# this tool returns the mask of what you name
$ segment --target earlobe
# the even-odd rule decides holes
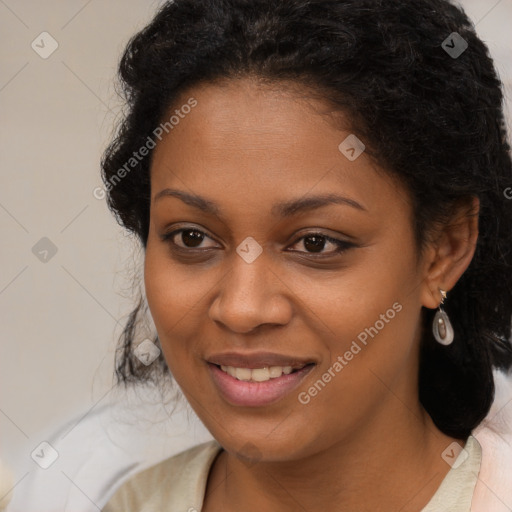
[[[429,267],[424,281],[425,287],[422,299],[423,306],[432,309],[436,309],[441,299],[439,289],[448,291],[452,289],[471,263],[476,247],[478,236],[478,223],[479,201],[477,197],[472,198],[459,203],[454,209],[454,213],[450,221],[440,228],[435,242],[432,246],[427,263]]]
[[[429,309],[437,309],[439,302],[439,300],[436,295],[437,290],[433,284],[426,279],[423,285],[423,289],[421,299],[423,306]]]

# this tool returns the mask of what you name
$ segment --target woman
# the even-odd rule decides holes
[[[154,342],[137,339],[136,328],[145,309],[145,298],[132,313],[123,335],[117,372],[125,384],[152,379],[170,386],[171,375],[215,440],[193,448],[137,474],[117,491],[104,511],[297,511],[469,511],[481,460],[482,448],[471,434],[487,414],[494,396],[493,368],[508,369],[512,363],[510,337],[512,310],[512,204],[507,195],[512,179],[512,167],[503,120],[501,86],[486,48],[461,10],[445,1],[382,2],[378,0],[314,1],[178,0],[164,4],[152,22],[130,41],[119,67],[129,110],[103,160],[103,175],[110,207],[122,225],[135,234],[145,250],[145,295],[157,333]]]

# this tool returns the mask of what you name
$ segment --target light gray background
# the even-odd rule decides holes
[[[0,452],[6,461],[16,456],[18,447],[33,439],[35,447],[41,440],[38,433],[98,404],[113,385],[113,348],[132,304],[130,297],[130,272],[141,268],[141,254],[134,253],[135,245],[120,229],[107,209],[105,201],[93,197],[93,188],[100,186],[99,161],[120,110],[120,103],[112,86],[119,56],[129,37],[145,25],[161,2],[137,0],[76,0],[56,1],[0,0],[0,157],[1,179],[0,195],[1,261],[0,284],[1,338],[0,376]],[[510,101],[512,88],[511,30],[512,0],[467,0],[462,3],[477,25],[477,31],[488,44],[495,58]],[[49,32],[60,46],[48,59],[42,59],[31,47],[31,43],[43,31]],[[32,247],[43,237],[48,237],[59,251],[44,264],[32,252]]]

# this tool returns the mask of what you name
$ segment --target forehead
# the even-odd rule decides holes
[[[169,116],[181,113],[179,120],[157,145],[154,151],[151,173],[152,198],[164,188],[179,188],[209,197],[229,198],[231,204],[239,201],[242,206],[257,205],[263,198],[269,201],[315,193],[341,193],[361,203],[371,203],[382,196],[383,188],[395,188],[388,176],[382,172],[364,152],[355,160],[351,161],[340,151],[339,145],[352,134],[349,122],[340,113],[330,114],[329,103],[296,84],[263,84],[252,79],[238,79],[227,82],[200,85],[183,92],[169,111]],[[179,110],[192,99],[196,102],[195,108]]]
[[[315,152],[332,151],[333,147],[330,141],[320,144],[326,132],[330,132],[335,142],[340,136],[340,126],[335,128],[328,114],[329,109],[327,101],[311,97],[311,93],[297,83],[283,82],[269,84],[252,78],[246,78],[212,83],[203,83],[180,94],[168,112],[168,116],[178,112],[192,98],[197,102],[196,106],[187,114],[169,131],[167,139],[175,139],[175,144],[182,143],[184,139],[191,143],[195,140],[197,149],[213,157],[221,151],[224,159],[229,151],[234,158],[237,148],[269,155],[273,159],[285,150],[289,153],[299,154],[302,148],[315,147]],[[347,125],[344,131],[350,131],[347,123],[344,119],[341,123]],[[318,125],[322,125],[321,137],[318,132]],[[165,140],[172,145],[173,141]],[[251,156],[247,154],[239,156]]]

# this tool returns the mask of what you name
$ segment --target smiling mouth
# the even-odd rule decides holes
[[[238,367],[222,365],[214,365],[232,377],[238,380],[248,382],[265,382],[274,379],[278,379],[284,375],[288,375],[299,371],[306,367],[313,366],[314,362],[313,363],[305,364],[297,368],[292,368],[292,366],[267,366],[260,368],[254,368]]]
[[[317,363],[296,362],[297,367],[285,366],[267,366],[252,368],[227,366],[209,362],[210,375],[220,396],[231,405],[239,407],[261,407],[273,404],[289,395],[306,377],[315,367]],[[235,373],[234,376],[227,372]]]

